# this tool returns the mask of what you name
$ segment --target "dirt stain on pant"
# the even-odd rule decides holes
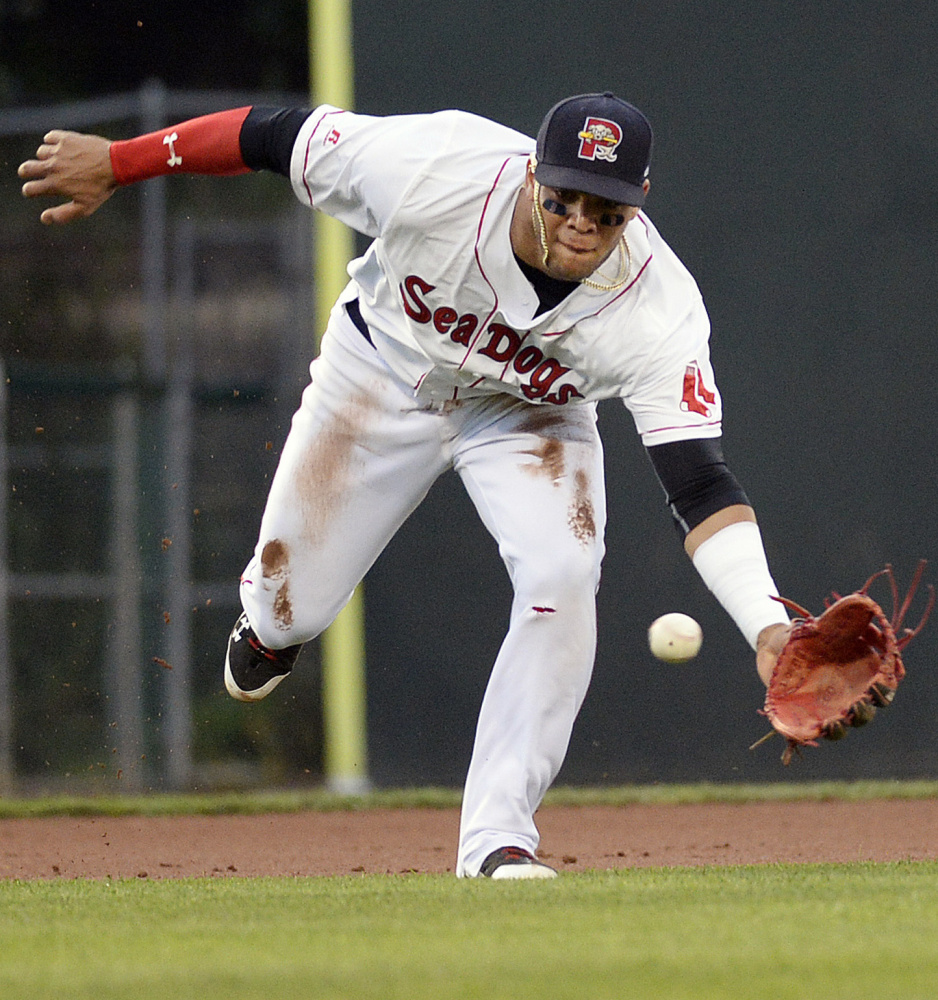
[[[278,627],[286,630],[293,626],[293,609],[290,597],[289,576],[289,554],[287,546],[280,539],[274,539],[266,543],[262,551],[261,562],[262,574],[265,579],[280,583],[273,605],[274,620]]]
[[[526,466],[527,471],[533,475],[542,475],[559,485],[566,472],[566,444],[589,444],[592,440],[588,427],[584,426],[583,421],[573,418],[563,411],[541,406],[533,408],[517,426],[517,432],[535,435],[540,442],[534,447],[521,452],[538,460],[536,465]]]
[[[563,443],[555,438],[545,438],[536,448],[524,450],[522,454],[530,455],[538,459],[538,464],[525,467],[532,475],[543,475],[558,485],[564,474],[565,468],[565,451]]]
[[[312,547],[321,544],[344,503],[351,481],[351,474],[356,448],[367,447],[364,432],[370,416],[374,413],[376,404],[371,395],[363,391],[351,398],[328,422],[323,424],[315,438],[310,442],[306,455],[296,469],[295,480],[298,500],[304,513],[303,531],[306,540]]]
[[[518,431],[537,435],[540,441],[535,447],[524,450],[521,454],[533,456],[538,461],[524,467],[530,475],[547,477],[558,488],[566,476],[566,443],[591,443],[593,439],[589,431],[578,421],[568,419],[565,414],[552,411],[542,412],[536,410],[519,425]],[[568,512],[568,523],[574,535],[584,546],[593,543],[597,534],[595,511],[591,496],[590,474],[580,468],[574,475],[574,493]]]
[[[576,490],[569,511],[569,524],[575,536],[585,545],[593,541],[596,536],[595,514],[590,494],[590,482],[587,473],[579,469],[575,474]]]
[[[318,432],[308,443],[305,454],[298,461],[293,471],[294,496],[290,499],[304,515],[297,544],[276,537],[266,542],[261,552],[261,569],[264,580],[278,584],[272,607],[273,620],[276,626],[286,632],[294,626],[293,594],[291,587],[292,559],[298,547],[300,552],[321,547],[335,521],[349,490],[351,478],[350,474],[356,447],[367,447],[363,432],[369,413],[374,412],[374,401],[367,392],[360,392],[319,428]]]

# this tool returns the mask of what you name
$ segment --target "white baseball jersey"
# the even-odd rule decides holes
[[[504,392],[538,404],[565,405],[621,396],[645,445],[721,435],[721,403],[709,359],[709,320],[696,282],[643,212],[625,227],[632,263],[626,284],[611,292],[582,285],[552,309],[537,316],[538,298],[514,258],[509,236],[510,221],[534,141],[523,134],[460,110],[381,119],[322,106],[308,117],[292,150],[291,181],[299,199],[375,239],[364,256],[349,264],[350,281],[341,301],[356,298],[381,357],[420,399],[447,400]],[[615,253],[598,275],[616,269]]]

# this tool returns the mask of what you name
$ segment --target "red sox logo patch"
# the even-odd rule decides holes
[[[705,386],[702,375],[696,363],[686,365],[683,381],[682,397],[680,406],[683,411],[697,413],[703,416],[710,416],[708,404],[715,403],[716,395]]]
[[[601,160],[612,162],[616,160],[616,149],[622,139],[622,131],[618,124],[609,120],[593,117],[588,117],[585,122],[583,128],[578,134],[580,141],[578,157],[589,160]]]

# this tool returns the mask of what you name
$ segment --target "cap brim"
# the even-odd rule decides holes
[[[616,178],[606,177],[599,174],[567,167],[549,165],[539,161],[535,169],[535,179],[540,183],[551,187],[584,192],[608,199],[617,203],[641,207],[645,201],[645,192],[643,186],[637,186]]]

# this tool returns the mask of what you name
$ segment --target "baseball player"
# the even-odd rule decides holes
[[[487,684],[464,791],[456,875],[543,879],[557,874],[537,858],[535,811],[559,769],[592,672],[596,637],[595,595],[599,584],[606,513],[602,449],[595,421],[598,400],[619,397],[629,409],[665,493],[683,544],[700,575],[755,650],[759,674],[766,682],[788,631],[752,508],[721,450],[721,402],[709,356],[709,320],[696,283],[642,210],[648,191],[653,131],[640,110],[607,92],[563,99],[548,112],[535,139],[461,111],[375,118],[324,105],[315,109],[247,107],[211,114],[126,141],[54,130],[19,171],[25,195],[65,198],[42,212],[42,222],[63,223],[92,214],[119,186],[178,171],[222,175],[269,168],[290,178],[296,197],[372,238],[366,253],[348,266],[350,280],[335,304],[273,480],[254,552],[240,580],[243,611],[229,639],[224,678],[230,695],[249,702],[263,698],[290,673],[301,646],[329,626],[387,543],[444,470],[455,469],[501,554],[514,588],[510,624]]]

